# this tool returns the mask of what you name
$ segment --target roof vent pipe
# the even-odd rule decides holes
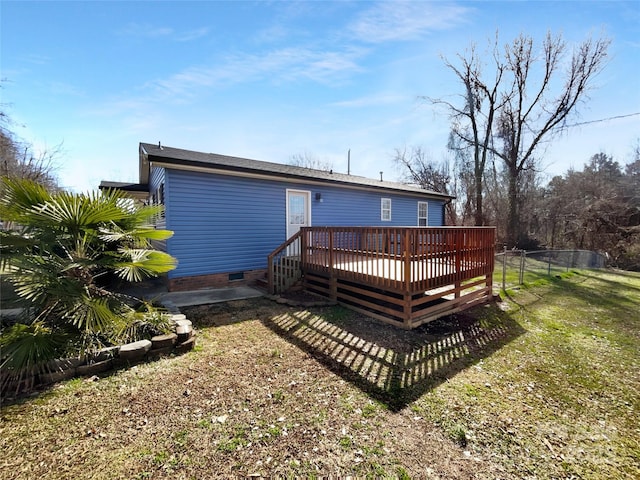
[[[348,175],[350,175],[350,148],[348,151]]]
[[[380,171],[380,181],[383,181],[383,171]]]
[[[163,148],[160,141],[158,143],[158,147],[161,151]]]

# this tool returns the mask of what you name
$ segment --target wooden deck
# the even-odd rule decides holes
[[[286,288],[285,271],[299,272],[304,286],[308,290],[329,297],[350,308],[386,322],[409,329],[445,315],[460,311],[491,299],[495,246],[495,229],[491,227],[405,227],[401,228],[363,227],[305,227],[276,253],[269,257],[269,283],[273,293]]]

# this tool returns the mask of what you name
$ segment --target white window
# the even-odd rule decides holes
[[[381,220],[384,221],[391,221],[391,199],[389,198],[382,198],[381,201]]]
[[[428,202],[418,202],[418,226],[428,226]]]

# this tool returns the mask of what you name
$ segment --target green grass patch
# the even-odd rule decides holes
[[[640,342],[640,274],[609,272],[571,272],[566,276],[555,277],[513,294],[503,306],[526,332],[493,354],[417,400],[413,408],[445,428],[452,439],[472,452],[491,452],[514,477],[563,478],[637,478],[640,473],[639,453],[640,369],[638,361]]]

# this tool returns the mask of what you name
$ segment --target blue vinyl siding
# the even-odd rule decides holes
[[[155,167],[151,169],[149,181],[149,202],[153,199],[161,185],[165,182],[165,169]],[[161,229],[166,229],[165,216],[157,216],[154,220],[155,227]],[[167,252],[166,240],[161,241],[152,241],[151,244],[155,249]]]
[[[335,187],[322,187],[314,186],[309,188],[312,192],[312,224],[316,226],[324,225],[343,226],[417,226],[418,222],[417,215],[418,201],[428,201],[428,225],[433,226],[439,226],[443,224],[442,213],[442,200],[428,199],[418,195],[346,189]],[[381,198],[391,198],[391,221],[381,221]],[[322,203],[315,200],[315,192],[320,192],[322,197]]]
[[[165,184],[166,228],[175,232],[167,242],[167,251],[179,260],[177,269],[169,273],[170,278],[242,271],[265,268],[268,254],[286,240],[286,189],[311,191],[311,225],[324,226],[417,226],[417,202],[426,200],[419,195],[378,192],[269,180],[244,178],[178,170],[165,170]],[[429,199],[429,225],[442,225],[442,200]],[[382,222],[380,215],[381,197],[392,198],[392,220]],[[317,192],[322,194],[322,203],[314,199]]]
[[[170,278],[228,272],[235,272],[265,268],[267,255],[285,239],[285,194],[282,186],[274,182],[250,181],[240,178],[172,170],[168,170],[165,187],[167,229],[174,231],[174,236],[167,241],[168,252],[179,260],[178,268],[169,274]]]
[[[156,192],[159,187],[165,180],[165,171],[163,168],[153,167],[151,171],[149,183],[149,191],[150,195]]]

